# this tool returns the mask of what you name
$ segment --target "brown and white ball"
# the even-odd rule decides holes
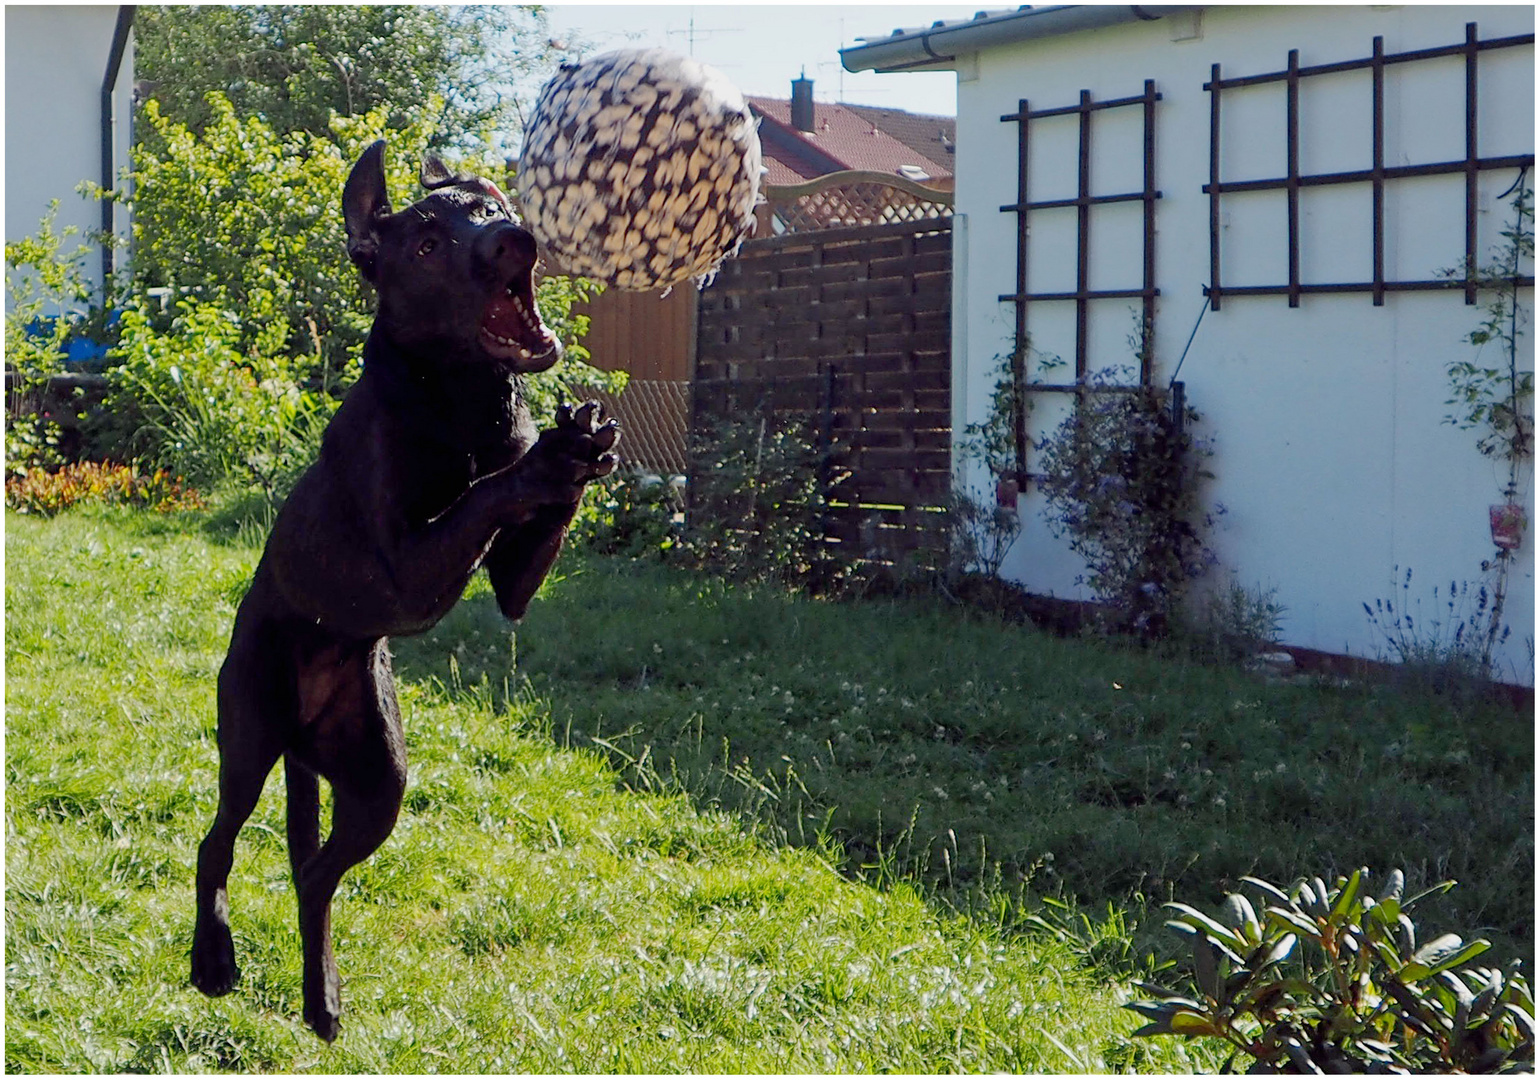
[[[527,227],[567,271],[627,290],[643,291],[667,288],[687,280],[706,281],[752,230],[762,168],[757,122],[739,91],[717,70],[664,49],[622,49],[563,67],[542,89],[527,129],[519,163],[519,193]]]

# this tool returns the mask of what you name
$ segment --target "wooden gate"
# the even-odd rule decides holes
[[[854,558],[889,563],[902,559],[929,565],[946,554],[942,507],[951,488],[950,433],[951,243],[950,193],[934,192],[927,199],[900,192],[923,207],[895,215],[892,195],[870,200],[872,224],[818,229],[816,215],[775,205],[773,188],[768,216],[786,233],[748,242],[699,296],[696,366],[693,383],[692,430],[702,433],[724,418],[743,419],[757,415],[814,421],[814,430],[831,434],[839,473],[849,473],[833,490],[834,504],[825,532],[828,542],[858,546]],[[828,205],[830,184],[819,190],[791,189],[793,198]]]

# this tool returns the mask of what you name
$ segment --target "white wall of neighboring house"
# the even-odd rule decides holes
[[[1506,471],[1476,452],[1476,434],[1447,424],[1448,362],[1477,355],[1465,337],[1483,318],[1458,292],[1401,292],[1375,307],[1369,294],[1306,295],[1296,309],[1282,296],[1228,296],[1205,317],[1179,375],[1214,449],[1207,502],[1227,509],[1209,535],[1224,572],[1245,587],[1277,590],[1285,644],[1370,657],[1385,653],[1362,604],[1399,593],[1395,575],[1410,568],[1424,626],[1448,613],[1435,606],[1432,587],[1480,580],[1482,561],[1492,555],[1487,506],[1498,501]],[[1205,303],[1202,287],[1209,279],[1209,95],[1203,88],[1216,62],[1226,78],[1283,70],[1294,47],[1303,66],[1369,57],[1376,34],[1388,53],[1457,44],[1474,21],[1482,39],[1534,32],[1532,6],[1209,7],[1194,24],[1191,14],[997,46],[958,59],[957,210],[954,431],[985,417],[1001,358],[1012,350],[1015,308],[997,297],[1016,291],[1016,217],[999,209],[1017,200],[1017,123],[1001,121],[1025,97],[1034,109],[1074,105],[1082,88],[1102,100],[1138,95],[1149,78],[1164,97],[1157,107],[1157,383],[1166,384]],[[1385,160],[1390,165],[1465,159],[1464,60],[1459,56],[1387,68]],[[1385,218],[1386,278],[1427,279],[1464,261],[1464,180],[1454,175],[1389,182]],[[1303,174],[1367,168],[1371,165],[1370,73],[1366,70],[1303,80],[1300,98],[1300,167]],[[1306,283],[1371,279],[1370,185],[1306,189],[1301,193],[1301,277]],[[1479,156],[1534,153],[1534,47],[1532,45],[1480,54]],[[1286,195],[1276,192],[1225,196],[1221,232],[1224,285],[1287,282]],[[1278,178],[1286,173],[1284,85],[1223,92],[1222,179]],[[1040,494],[1022,498],[1025,528],[1003,571],[1037,592],[1087,599],[1080,561],[1048,531]],[[1140,210],[1136,203],[1091,212],[1091,288],[1138,288],[1141,274]],[[1142,187],[1139,109],[1100,112],[1093,117],[1091,193],[1121,193]],[[1075,196],[1077,179],[1076,118],[1033,121],[1030,200]],[[1029,290],[1075,289],[1075,210],[1033,212]],[[1505,678],[1533,683],[1534,551],[1531,528],[1512,580],[1506,615],[1513,632],[1501,658]],[[1130,363],[1135,300],[1091,304],[1090,369]],[[1028,310],[1034,352],[1073,356],[1073,303],[1035,303]],[[1481,175],[1478,250],[1483,260],[1499,241],[1509,208],[1498,197],[1519,173],[1509,169]],[[1035,395],[1032,433],[1046,435],[1066,413],[1069,396]],[[1533,370],[1533,326],[1522,342],[1521,365]],[[1522,499],[1533,517],[1532,475],[1525,470]],[[1497,347],[1489,344],[1480,362],[1498,366]]]
[[[80,234],[66,244],[70,252],[102,224],[100,203],[75,192],[82,181],[101,181],[101,94],[119,10],[116,5],[6,5],[5,10],[5,238],[10,242],[36,233],[52,199],[60,201],[54,229],[76,226]],[[114,173],[127,166],[131,121],[133,73],[132,36],[114,88]],[[100,287],[101,261],[95,249],[85,263],[91,281]],[[120,235],[126,232],[126,212],[118,209],[115,226]]]

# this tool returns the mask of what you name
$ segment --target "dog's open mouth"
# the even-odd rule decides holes
[[[532,274],[526,273],[516,277],[488,303],[480,328],[480,339],[487,351],[497,358],[512,362],[522,370],[544,370],[560,358],[559,344],[554,334],[541,320],[535,301]]]

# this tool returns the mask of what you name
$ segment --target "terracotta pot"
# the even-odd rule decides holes
[[[1518,504],[1494,504],[1489,507],[1489,518],[1491,537],[1494,544],[1501,549],[1510,550],[1518,548],[1521,544],[1527,523],[1524,507]]]
[[[1017,480],[1013,477],[1002,477],[997,480],[996,495],[997,507],[1015,510],[1018,506],[1020,490]]]

